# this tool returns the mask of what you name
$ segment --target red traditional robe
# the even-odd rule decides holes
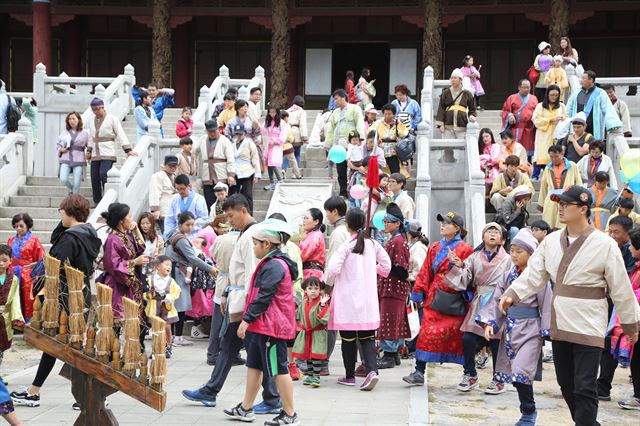
[[[392,266],[392,272],[386,277],[378,276],[378,293],[380,308],[380,326],[378,330],[377,339],[382,340],[393,340],[409,338],[411,334],[409,329],[406,305],[407,298],[410,292],[410,285],[407,279],[402,280],[395,276],[393,267],[399,268],[408,271],[410,267],[410,253],[407,241],[400,233],[393,237],[385,244],[385,248],[390,258]]]
[[[417,301],[424,300],[423,319],[416,347],[416,360],[426,362],[445,362],[463,364],[464,360],[462,348],[462,333],[460,329],[465,317],[461,316],[452,316],[441,313],[430,308],[430,304],[435,299],[436,287],[451,293],[456,291],[449,288],[444,281],[444,277],[450,270],[449,260],[446,254],[451,246],[457,243],[453,240],[447,242],[447,247],[443,247],[443,239],[430,247],[425,261],[417,277],[411,299]],[[451,250],[463,261],[473,253],[473,248],[464,241],[461,241]]]
[[[32,317],[34,297],[32,295],[33,281],[31,277],[31,268],[24,267],[36,262],[46,255],[44,249],[38,238],[33,236],[29,230],[26,235],[18,239],[16,234],[8,239],[8,243],[12,248],[12,259],[11,264],[14,274],[18,278],[20,285],[20,298],[23,317],[28,320]]]
[[[537,98],[531,93],[525,106],[521,109],[523,99],[517,92],[507,98],[503,105],[502,112],[501,112],[503,128],[507,125],[508,119],[511,116],[516,117],[516,123],[509,127],[514,135],[516,141],[523,145],[528,152],[534,151],[535,147],[535,128],[532,119],[533,113],[538,103]]]

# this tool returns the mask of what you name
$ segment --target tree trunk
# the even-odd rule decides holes
[[[271,74],[270,78],[271,86],[271,93],[270,97],[271,101],[279,103],[282,106],[286,105],[287,99],[287,87],[289,70],[290,50],[289,27],[288,4],[287,0],[272,0],[272,32],[271,55]]]
[[[152,48],[152,67],[153,81],[159,88],[171,86],[170,78],[172,61],[171,38],[171,29],[169,21],[170,9],[170,0],[155,0],[153,3],[153,25]]]
[[[442,78],[442,29],[441,25],[442,13],[442,9],[441,0],[425,0],[425,26],[423,34],[422,52],[423,62],[423,68],[430,65],[434,71],[434,78],[438,79]]]
[[[568,35],[569,27],[569,0],[550,0],[550,9],[549,14],[550,18],[549,27],[549,42],[552,46],[552,52],[557,52],[560,47],[560,38]]]

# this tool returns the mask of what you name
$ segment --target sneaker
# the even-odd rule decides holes
[[[366,377],[367,374],[366,369],[363,363],[361,363],[355,370],[355,376],[358,377]]]
[[[320,372],[320,376],[321,376],[325,377],[330,375],[330,372],[328,366],[328,362],[326,363],[324,363],[322,367]]]
[[[416,370],[409,374],[411,375],[405,376],[401,379],[406,383],[412,386],[423,386],[424,384],[424,374]]]
[[[239,366],[244,365],[246,364],[246,360],[240,356],[237,357],[237,358],[232,361],[232,366]]]
[[[184,336],[175,336],[172,343],[175,346],[186,346],[193,345],[193,342],[188,341]]]
[[[337,379],[337,383],[341,385],[350,386],[355,386],[356,384],[355,378],[353,378],[341,377]]]
[[[475,357],[475,364],[477,369],[485,369],[487,364],[488,359],[488,355],[480,353],[478,353]]]
[[[394,356],[395,367],[396,366],[400,366],[401,364],[401,357],[399,353],[396,353]]]
[[[640,411],[640,399],[636,398],[631,398],[627,400],[619,401],[618,404],[619,406],[624,409],[631,410]]]
[[[21,406],[32,407],[40,407],[40,394],[30,395],[28,392],[26,387],[25,389],[19,392],[11,392],[10,396],[13,401],[15,405]]]
[[[611,401],[612,399],[610,395],[598,394],[598,400],[603,401]]]
[[[169,345],[166,349],[166,359],[170,359],[172,355],[172,345]]]
[[[253,410],[256,414],[278,414],[281,412],[282,408],[282,404],[276,405],[278,406],[271,405],[263,401],[258,404],[254,405]]]
[[[368,373],[368,374],[360,387],[360,390],[366,391],[370,391],[374,389],[379,379],[379,378],[378,374],[374,371],[372,371]]]
[[[515,426],[535,426],[537,417],[537,411],[533,411],[532,413],[528,414],[522,413],[521,417],[517,423],[516,422]]]
[[[265,192],[266,191],[273,191],[275,188],[275,184],[270,184],[264,187]]]
[[[291,416],[287,415],[282,409],[280,414],[272,420],[264,422],[264,426],[281,426],[285,425],[294,426],[300,426],[301,424],[296,412]]]
[[[320,380],[318,377],[306,376],[303,382],[303,385],[307,385],[311,387],[316,388],[320,386]]]
[[[190,337],[196,339],[208,339],[209,336],[204,333],[197,327],[192,327]]]
[[[239,403],[238,405],[230,409],[224,409],[223,412],[227,417],[245,422],[253,422],[256,418],[253,409],[246,410],[242,407],[242,403]]]
[[[313,381],[313,376],[306,375],[303,381],[303,385],[311,385]]]
[[[291,378],[294,381],[298,381],[300,378],[301,374],[296,363],[295,362],[291,362],[287,364],[289,365],[288,366]]]
[[[553,354],[551,353],[547,353],[549,354],[544,355],[542,359],[543,363],[552,363],[554,362],[553,358]]]
[[[217,358],[213,358],[215,359],[207,359],[206,363],[207,363],[208,366],[215,366],[217,361]]]
[[[500,382],[495,381],[497,380],[492,380],[492,381],[488,387],[486,388],[484,393],[490,395],[496,395],[504,393],[506,391],[504,383]]]
[[[199,402],[208,407],[216,407],[216,395],[210,392],[204,388],[200,388],[195,390],[183,390],[182,393],[183,396],[190,401]]]
[[[457,389],[458,390],[462,392],[469,392],[469,391],[478,387],[478,378],[477,376],[471,377],[470,375],[464,374],[461,383],[458,384]]]
[[[387,369],[394,368],[396,365],[395,358],[392,356],[384,356],[376,360],[377,368],[380,369]]]

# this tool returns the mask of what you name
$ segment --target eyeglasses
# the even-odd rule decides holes
[[[570,205],[574,205],[576,206],[579,204],[570,202],[563,201],[559,201],[558,203],[558,207],[564,209],[568,206]]]
[[[385,224],[391,224],[395,222],[393,221],[388,219],[384,219],[383,222]]]

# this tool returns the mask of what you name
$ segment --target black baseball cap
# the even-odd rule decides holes
[[[455,212],[451,211],[445,214],[447,215],[438,214],[436,218],[438,222],[450,223],[454,224],[461,228],[464,228],[464,219],[460,215]]]
[[[177,166],[179,161],[178,160],[177,156],[173,155],[166,155],[164,159],[164,164],[170,166]]]
[[[209,131],[217,130],[218,128],[217,122],[214,120],[208,120],[205,124],[205,128],[208,132]]]
[[[245,131],[246,133],[244,124],[240,123],[233,125],[232,134],[245,133]]]
[[[550,197],[552,201],[556,202],[563,201],[569,203],[575,204],[579,206],[585,206],[589,207],[592,203],[592,197],[588,190],[584,187],[579,185],[573,185],[568,188],[561,194],[552,194]]]

